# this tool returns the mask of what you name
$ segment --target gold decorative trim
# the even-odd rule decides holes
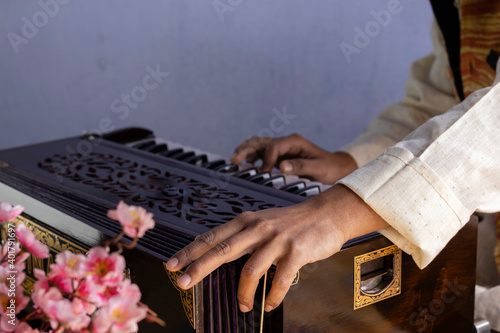
[[[70,241],[39,225],[26,217],[21,215],[16,218],[13,222],[16,226],[20,223],[24,223],[28,229],[32,231],[35,236],[35,238],[44,244],[49,247],[49,258],[45,259],[42,259],[31,256],[27,259],[26,266],[26,277],[22,284],[25,291],[29,294],[32,294],[33,286],[36,280],[34,276],[34,268],[43,269],[47,274],[50,266],[54,261],[55,254],[68,250],[77,254],[86,254],[88,250]]]
[[[354,257],[354,310],[386,299],[401,294],[401,278],[402,252],[397,246],[393,245],[378,250]],[[375,294],[369,294],[364,292],[361,288],[361,264],[386,256],[390,255],[394,253],[393,272],[393,280],[382,290]]]
[[[166,267],[166,263],[163,262],[164,267],[167,274],[170,280],[176,289],[180,292],[182,305],[186,315],[191,324],[194,329],[196,329],[195,321],[196,322],[194,307],[195,309],[194,298],[194,288],[191,288],[188,290],[181,289],[177,284],[177,279],[182,273],[182,271],[173,272],[169,271]]]

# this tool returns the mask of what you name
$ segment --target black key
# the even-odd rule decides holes
[[[302,195],[300,196],[311,197],[317,195],[320,193],[320,189],[319,186],[315,185],[311,186],[309,186],[299,191],[295,192],[297,194]]]
[[[200,154],[202,155],[196,155],[192,157],[185,160],[185,162],[195,165],[204,165],[202,164],[207,163],[208,159],[206,155],[204,154]]]
[[[202,167],[210,169],[215,169],[218,167],[226,164],[226,161],[222,159],[217,160],[213,161],[212,161],[202,164]]]
[[[187,151],[189,152],[185,152],[178,155],[172,156],[174,158],[180,161],[185,161],[185,160],[194,156],[195,156],[195,152],[191,151]]]
[[[288,192],[295,193],[300,190],[305,188],[306,186],[305,182],[303,181],[298,181],[286,185],[280,188],[280,189]]]
[[[247,180],[258,183],[260,183],[266,180],[271,178],[271,174],[269,172],[265,172],[263,173],[259,173],[254,176],[248,177]]]
[[[134,148],[142,150],[146,150],[151,147],[155,145],[157,145],[156,144],[155,140],[149,140],[151,141],[142,142],[132,146]]]
[[[233,176],[244,179],[246,179],[253,176],[257,175],[258,171],[256,168],[251,168],[249,169],[235,173]]]
[[[153,153],[157,154],[165,151],[168,150],[168,146],[164,143],[162,144],[157,144],[153,146],[147,148],[146,150],[152,153]]]
[[[219,172],[226,173],[230,173],[237,172],[238,170],[238,165],[232,164],[233,163],[228,163],[217,167],[213,170],[215,170]]]
[[[181,148],[176,148],[178,149],[167,150],[167,151],[160,154],[161,155],[167,157],[173,157],[180,154],[184,152],[185,151]]]
[[[260,183],[263,185],[272,187],[276,188],[280,188],[284,186],[285,184],[285,177],[280,175],[264,180],[264,181]]]

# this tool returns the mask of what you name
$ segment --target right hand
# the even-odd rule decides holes
[[[293,174],[299,176],[306,177],[327,184],[332,184],[352,172],[357,168],[356,162],[349,154],[341,152],[331,153],[315,145],[298,134],[292,134],[288,136],[279,138],[267,138],[253,137],[245,141],[238,146],[231,158],[231,162],[235,164],[240,164],[245,160],[251,164],[260,159],[263,161],[261,172],[269,172],[274,167],[278,168],[283,174]]]

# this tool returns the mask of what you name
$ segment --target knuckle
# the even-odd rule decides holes
[[[215,240],[215,235],[213,231],[209,231],[196,237],[196,241],[203,244],[208,246],[212,246],[214,244]]]
[[[189,261],[192,256],[192,252],[190,248],[190,246],[188,246],[183,249],[175,254],[174,257],[178,258],[178,260],[183,261]]]
[[[259,279],[262,274],[260,274],[260,272],[256,266],[248,263],[243,266],[241,273],[242,277],[249,279]]]
[[[288,290],[290,286],[293,281],[289,276],[276,276],[272,283],[273,287],[274,287],[278,288],[276,289],[282,292]]]
[[[303,258],[304,253],[307,251],[307,241],[304,240],[299,237],[295,237],[289,244],[289,254],[295,257],[296,259],[297,260]]]
[[[289,138],[293,140],[301,140],[303,139],[302,135],[301,135],[297,133],[293,133],[289,135],[288,134],[288,138]]]
[[[190,264],[188,268],[187,268],[185,273],[189,274],[192,277],[197,277],[201,275],[202,275],[203,269],[203,265],[197,261],[194,262]]]
[[[218,255],[219,256],[226,256],[231,252],[232,246],[227,241],[223,241],[219,243],[213,248],[214,253]]]
[[[235,219],[245,222],[251,221],[254,214],[255,213],[250,211],[246,211],[242,213]]]
[[[267,159],[271,159],[273,156],[273,155],[277,150],[277,149],[279,142],[278,142],[274,141],[276,142],[272,142],[265,147],[264,151],[264,155],[265,155]]]
[[[258,218],[254,221],[253,226],[258,233],[262,235],[271,235],[273,228],[271,223],[270,220],[263,218]]]

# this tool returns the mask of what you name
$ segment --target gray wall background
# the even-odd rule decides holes
[[[157,136],[228,156],[240,141],[257,134],[281,136],[297,131],[326,149],[334,149],[350,141],[384,107],[401,99],[410,63],[431,51],[429,31],[432,14],[428,1],[394,0],[327,0],[310,1],[288,0],[217,0],[213,1],[131,0],[44,0],[38,1],[2,0],[0,6],[0,149],[71,136],[101,128],[122,128],[128,126],[143,126],[154,130]],[[371,36],[368,45],[359,44],[358,53],[353,53],[349,63],[340,48],[342,42],[355,46],[355,27],[362,29],[369,28]],[[148,68],[169,74],[150,92],[143,87],[143,79],[148,73]],[[375,21],[372,11],[378,13],[389,8],[399,11],[381,25]],[[282,114],[285,107],[287,113],[296,116],[283,126],[273,119],[278,109]],[[120,96],[132,93],[136,99],[126,113]]]

